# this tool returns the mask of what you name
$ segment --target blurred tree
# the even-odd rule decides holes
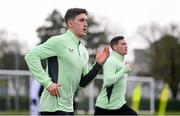
[[[82,41],[85,46],[87,47],[90,54],[90,62],[93,63],[95,59],[95,50],[93,50],[101,45],[103,45],[107,44],[108,40],[107,39],[107,34],[108,34],[106,30],[101,26],[100,25],[97,21],[95,21],[94,17],[90,16],[88,20],[89,31],[88,31],[87,35],[83,41]],[[43,26],[40,26],[37,30],[38,35],[41,40],[40,44],[44,42],[52,36],[58,35],[64,33],[67,29],[65,22],[60,12],[59,12],[55,9],[48,17],[45,22]]]
[[[8,32],[4,30],[0,30],[0,50],[1,48],[0,53],[0,69],[12,69],[10,70],[17,69],[23,70],[27,69],[26,63],[25,63],[24,59],[24,55],[21,53],[22,47],[18,41],[16,40],[12,40],[8,39],[9,37],[9,36]],[[12,37],[17,35],[11,35]]]
[[[58,35],[64,33],[66,31],[66,27],[65,22],[60,12],[59,13],[56,9],[52,12],[53,13],[49,15],[45,21],[44,25],[38,28],[37,31],[39,38],[41,39],[40,44],[44,42],[52,36]]]
[[[180,74],[180,43],[179,39],[180,39],[179,31],[180,31],[177,25],[175,24],[173,24],[169,26],[166,28],[162,28],[156,24],[154,23],[149,27],[141,27],[138,31],[141,36],[149,43],[149,48],[150,52],[147,53],[148,57],[150,57],[151,61],[149,64],[150,69],[150,73],[155,79],[159,79],[163,80],[169,84],[172,92],[172,96],[175,98],[177,97],[178,87],[179,81],[180,83],[180,78],[178,77]]]
[[[175,99],[177,97],[178,87],[180,80],[180,76],[179,78],[180,72],[180,45],[177,40],[179,39],[171,35],[164,35],[164,36],[160,38],[161,39],[153,43],[151,47],[157,46],[156,47],[156,52],[153,48],[152,51],[152,59],[153,63],[150,66],[155,78],[158,79],[162,79],[169,84],[172,91],[172,95]]]

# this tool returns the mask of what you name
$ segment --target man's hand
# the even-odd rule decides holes
[[[58,84],[54,83],[50,85],[47,89],[49,93],[53,96],[60,96],[59,89],[59,88],[61,85],[62,84]]]
[[[129,72],[130,71],[134,68],[134,65],[126,62],[127,63],[125,63],[128,68]]]
[[[96,51],[96,61],[100,64],[102,64],[100,65],[104,64],[108,57],[110,53],[109,51],[109,47],[104,47],[104,49],[102,53],[100,53],[100,52],[97,48]]]

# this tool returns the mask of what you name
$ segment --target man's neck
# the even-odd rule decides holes
[[[68,29],[78,38],[81,39],[82,37],[75,33],[76,32],[72,29]]]

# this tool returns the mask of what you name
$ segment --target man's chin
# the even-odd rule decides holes
[[[86,34],[88,33],[84,33],[84,36],[88,35]]]
[[[127,55],[127,52],[125,52],[124,55]]]
[[[85,33],[80,36],[83,37],[84,37],[88,34]]]

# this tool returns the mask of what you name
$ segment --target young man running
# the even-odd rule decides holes
[[[41,115],[73,115],[73,101],[74,95],[78,87],[84,87],[90,83],[95,77],[106,60],[109,55],[109,50],[106,46],[101,54],[97,49],[96,56],[96,62],[92,69],[88,72],[88,62],[89,56],[86,48],[81,44],[81,39],[86,35],[88,28],[88,23],[87,25],[88,16],[87,18],[88,13],[85,9],[77,8],[72,8],[67,11],[65,15],[65,21],[67,25],[68,29],[63,35],[54,36],[49,39],[44,43],[36,47],[31,51],[26,54],[25,59],[30,70],[33,74],[35,79],[39,81],[44,88],[45,88],[41,96],[40,101],[40,106],[39,112],[40,110]],[[44,70],[41,64],[41,59],[47,59],[47,71]]]
[[[110,42],[110,45],[112,49],[113,50],[111,55],[109,57],[105,63],[103,67],[103,76],[104,74],[103,81],[103,86],[99,95],[96,102],[95,113],[95,115],[137,115],[137,113],[133,110],[126,104],[125,95],[127,79],[127,75],[130,70],[131,70],[132,66],[132,65],[124,63],[124,55],[128,54],[127,53],[127,44],[123,36],[116,36],[118,37],[114,37]]]

